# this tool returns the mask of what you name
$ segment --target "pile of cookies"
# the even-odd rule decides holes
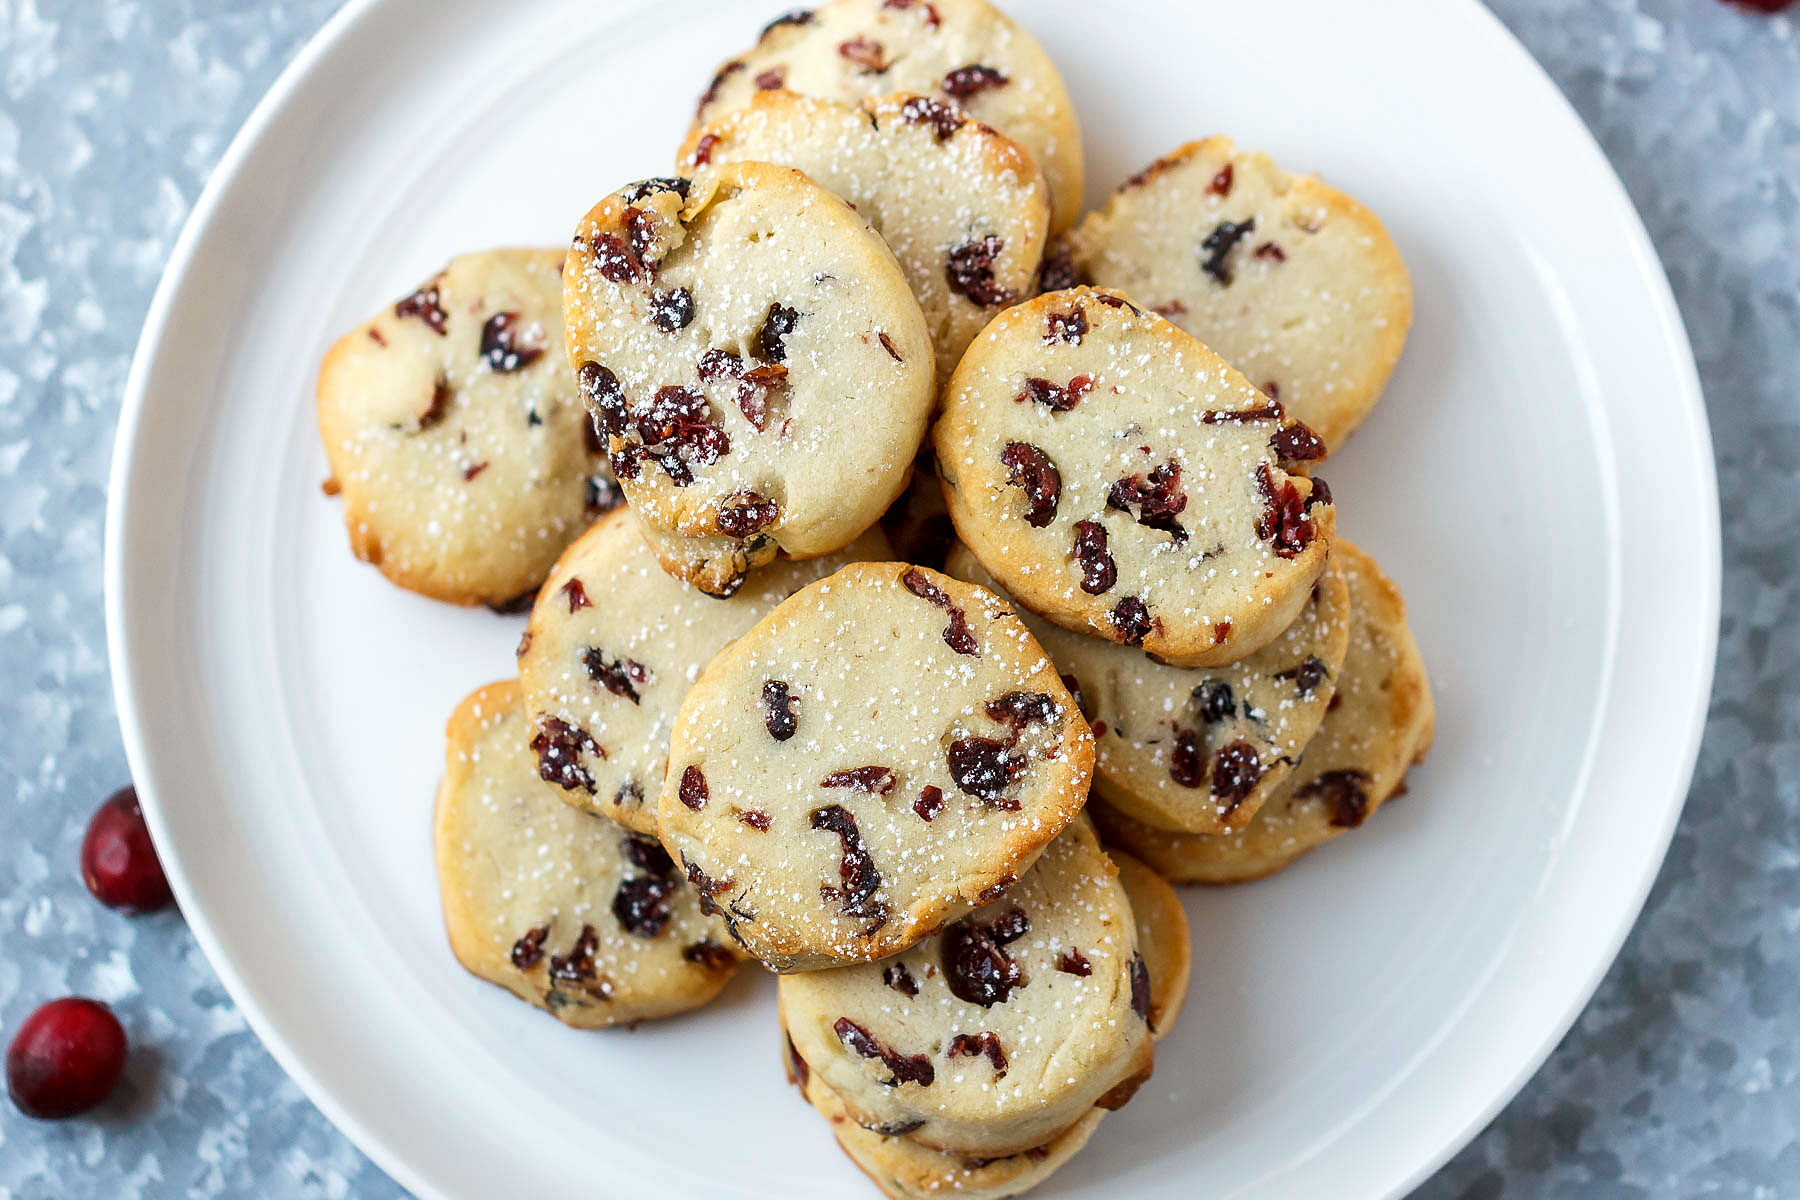
[[[1014,1195],[1052,1174],[1146,1078],[1184,999],[1189,937],[1172,883],[1234,883],[1264,876],[1366,821],[1430,745],[1433,703],[1397,588],[1339,532],[1335,499],[1316,469],[1372,410],[1399,356],[1411,316],[1409,276],[1380,222],[1351,198],[1218,137],[1186,145],[1125,182],[1103,208],[1081,216],[1081,137],[1064,84],[1038,43],[984,0],[838,0],[781,18],[712,77],[672,174],[621,187],[581,218],[568,249],[470,253],[332,347],[319,377],[319,420],[354,551],[399,585],[441,600],[530,613],[514,680],[478,689],[452,715],[434,836],[450,945],[467,969],[580,1028],[630,1023],[702,1006],[750,959],[776,973],[789,1076],[856,1163],[889,1195]]]

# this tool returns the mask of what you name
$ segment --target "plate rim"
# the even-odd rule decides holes
[[[148,767],[152,755],[140,709],[139,681],[125,600],[129,514],[125,502],[134,485],[150,379],[192,271],[194,256],[218,209],[239,181],[245,161],[312,74],[369,16],[395,0],[348,0],[305,41],[251,110],[214,165],[169,254],[144,318],[124,387],[108,476],[103,555],[105,618],[112,692],[126,756],[146,817],[188,928],[238,1010],[283,1071],[340,1132],[401,1187],[421,1197],[444,1194],[402,1152],[372,1132],[315,1074],[298,1048],[262,1007],[224,947],[184,871]],[[1614,888],[1630,900],[1599,954],[1568,988],[1566,1003],[1499,1088],[1443,1143],[1395,1181],[1390,1195],[1409,1193],[1475,1139],[1536,1075],[1590,1002],[1636,924],[1665,860],[1697,767],[1716,669],[1722,598],[1722,530],[1713,442],[1698,366],[1672,287],[1640,213],[1608,156],[1562,89],[1502,20],[1480,0],[1461,0],[1485,24],[1496,47],[1519,58],[1555,98],[1553,106],[1604,179],[1612,203],[1630,216],[1621,229],[1645,286],[1644,296],[1680,369],[1668,383],[1688,421],[1686,444],[1700,491],[1699,528],[1705,539],[1692,565],[1703,575],[1701,630],[1683,739],[1660,824],[1629,888]],[[627,0],[620,11],[647,7],[663,0]]]

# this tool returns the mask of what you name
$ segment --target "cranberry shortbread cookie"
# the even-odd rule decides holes
[[[1324,719],[1346,652],[1349,627],[1349,594],[1342,569],[1329,563],[1299,615],[1275,640],[1241,661],[1224,667],[1187,669],[1167,666],[1129,648],[1066,630],[1021,608],[1020,615],[1058,665],[1093,731],[1096,746],[1095,793],[1120,811],[1150,825],[1187,832],[1215,834],[1241,829],[1281,784]],[[956,577],[1000,590],[966,547],[954,547],[945,570]]]
[[[482,687],[464,700],[449,721],[446,769],[436,804],[434,843],[444,916],[452,951],[464,967],[575,1027],[599,1027],[669,1015],[703,1005],[719,992],[741,961],[717,920],[701,913],[698,899],[658,842],[572,808],[539,778],[526,744],[529,735],[517,685],[511,681]]]
[[[1153,1040],[1160,1040],[1176,1022],[1184,1004],[1191,972],[1191,940],[1185,910],[1177,893],[1167,880],[1143,862],[1113,847],[1107,850],[1117,869],[1119,880],[1131,904],[1138,948],[1144,962],[1149,982],[1148,1021]]]
[[[1029,294],[1043,251],[1049,211],[1047,193],[1034,159],[1019,145],[945,100],[903,94],[851,104],[778,90],[758,92],[746,107],[727,113],[691,134],[681,156],[682,170],[733,161],[761,161],[793,166],[852,204],[883,237],[898,259],[930,326],[939,372],[947,374],[992,314]]]
[[[332,473],[325,490],[341,495],[352,551],[400,586],[448,602],[503,607],[528,600],[562,549],[595,517],[622,502],[563,351],[562,250],[504,249],[459,256],[423,286],[341,338],[323,360],[317,387],[317,417]]]
[[[565,801],[654,836],[657,798],[662,788],[670,729],[687,690],[716,653],[794,593],[851,561],[887,558],[889,546],[878,528],[867,532],[843,550],[816,560],[779,559],[728,599],[711,597],[663,572],[628,508],[601,519],[557,560],[519,645],[518,666],[530,727],[530,744],[543,779],[558,785]]]
[[[1050,661],[1011,609],[990,592],[916,566],[891,562],[853,564],[795,594],[714,659],[683,702],[673,732],[658,813],[658,833],[693,883],[720,910],[745,949],[776,971],[801,971],[874,960],[900,951],[1013,885],[1084,803],[1092,765],[1092,736]]]
[[[1191,336],[1112,291],[1078,288],[1041,296],[998,315],[967,352],[944,390],[944,412],[933,434],[939,473],[958,536],[1018,601],[1062,626],[1134,646],[1178,666],[1217,666],[1243,659],[1274,640],[1298,616],[1327,560],[1337,517],[1326,486],[1300,472],[1325,450],[1318,438]]]
[[[1382,223],[1360,203],[1311,176],[1290,175],[1261,153],[1239,150],[1228,137],[1186,144],[1127,181],[1102,208],[1086,215],[1046,265],[1051,282],[1085,282],[1118,289],[1196,336],[1318,433],[1332,451],[1338,448],[1377,402],[1400,356],[1410,326],[1413,300],[1410,274]]]
[[[841,1100],[854,1121],[866,1127],[899,1132],[930,1148],[980,1156],[1014,1155],[1045,1144],[1083,1119],[1096,1106],[1119,1108],[1152,1070],[1149,971],[1138,949],[1131,904],[1089,822],[1077,819],[1048,847],[1031,870],[1006,894],[899,956],[853,968],[785,976],[778,983],[782,1010],[795,1051]]]
[[[839,550],[875,521],[903,487],[933,404],[935,369],[926,323],[898,265],[878,234],[842,200],[789,167],[733,162],[686,179],[653,180],[626,188],[602,201],[583,219],[570,251],[564,305],[569,355],[579,384],[605,435],[613,468],[665,569],[713,594],[728,594],[780,550],[802,559]]]
[[[1053,233],[1070,228],[1079,212],[1084,181],[1081,137],[1072,103],[1050,58],[1027,32],[985,0],[835,0],[815,10],[793,12],[768,25],[754,48],[720,66],[700,101],[694,125],[698,131],[727,113],[750,105],[758,92],[780,89],[833,100],[852,101],[902,92],[920,94],[955,105],[1018,142],[1034,157],[1048,185]]]
[[[1435,712],[1423,661],[1405,619],[1405,608],[1397,587],[1359,549],[1341,540],[1336,551],[1348,578],[1352,612],[1347,656],[1330,709],[1296,770],[1242,831],[1220,836],[1182,834],[1151,828],[1098,802],[1090,806],[1107,839],[1131,851],[1173,882],[1219,884],[1250,881],[1274,873],[1309,851],[1357,827],[1399,788],[1408,767],[1424,758],[1433,737]]]

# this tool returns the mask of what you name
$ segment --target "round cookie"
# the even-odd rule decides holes
[[[1177,893],[1166,880],[1143,862],[1115,848],[1107,850],[1117,869],[1118,878],[1130,901],[1139,951],[1145,963],[1149,984],[1148,1021],[1153,1041],[1160,1040],[1176,1022],[1185,1001],[1191,970],[1191,941],[1185,910]]]
[[[1148,1022],[1151,984],[1137,945],[1132,907],[1089,822],[1073,821],[1010,892],[887,962],[783,977],[778,983],[782,1010],[796,1052],[862,1126],[903,1133],[929,1148],[988,1157],[1016,1154],[1043,1145],[1082,1120],[1094,1107],[1119,1108],[1151,1073],[1153,1053]]]
[[[840,1098],[790,1048],[789,1076],[816,1111],[828,1121],[842,1151],[891,1200],[920,1200],[951,1192],[963,1200],[1002,1200],[1019,1195],[1045,1181],[1085,1146],[1107,1111],[1096,1106],[1047,1143],[1017,1154],[997,1157],[964,1155],[933,1149],[905,1135],[886,1134],[857,1125]]]
[[[1350,599],[1342,570],[1329,563],[1299,615],[1275,640],[1241,661],[1224,667],[1190,669],[1167,666],[1123,646],[1066,630],[1023,609],[1020,615],[1062,671],[1095,735],[1095,794],[1121,812],[1149,825],[1186,832],[1217,834],[1243,828],[1286,777],[1325,716],[1347,648]],[[954,547],[945,570],[951,575],[1001,591],[966,547]]]
[[[622,502],[563,351],[562,250],[504,249],[460,256],[420,288],[340,339],[324,357],[317,386],[317,416],[332,474],[325,491],[341,495],[352,551],[402,587],[440,600],[505,608],[527,602],[559,553],[593,518]]]
[[[658,843],[572,808],[538,777],[526,745],[527,727],[517,685],[511,681],[480,688],[464,700],[449,721],[445,772],[436,804],[434,843],[445,923],[452,950],[467,971],[507,989],[573,1027],[599,1027],[669,1015],[700,1006],[718,994],[741,960],[717,920],[702,914],[696,896]]]
[[[1327,487],[1299,471],[1324,451],[1321,442],[1216,355],[1164,319],[1137,309],[1117,293],[1079,288],[1041,296],[1000,314],[970,348],[944,389],[944,412],[933,434],[938,468],[958,536],[1018,601],[1060,625],[1132,646],[1180,667],[1218,666],[1245,658],[1275,639],[1298,616],[1327,560],[1337,518]]]
[[[758,91],[782,89],[845,102],[906,91],[949,101],[1018,142],[1035,158],[1049,188],[1052,232],[1067,230],[1079,214],[1083,188],[1082,139],[1073,106],[1051,59],[1025,30],[984,0],[835,0],[815,10],[790,13],[767,26],[755,47],[719,67],[699,104],[694,128],[707,126],[724,114],[750,105]]]
[[[1270,875],[1309,851],[1358,826],[1400,787],[1407,766],[1423,759],[1432,739],[1435,713],[1424,665],[1409,628],[1398,589],[1367,556],[1342,540],[1336,552],[1347,574],[1352,610],[1348,650],[1332,705],[1297,769],[1242,831],[1218,836],[1183,834],[1150,828],[1098,802],[1089,806],[1107,839],[1129,850],[1173,882],[1217,884],[1244,882]]]
[[[1380,220],[1360,203],[1311,176],[1292,176],[1261,153],[1238,150],[1228,137],[1186,144],[1127,181],[1102,208],[1087,214],[1053,255],[1045,274],[1064,287],[1077,281],[1119,289],[1193,334],[1312,428],[1334,452],[1374,407],[1400,356],[1412,318],[1412,283],[1406,267]]]
[[[713,594],[727,595],[780,550],[803,559],[842,548],[876,520],[903,487],[933,402],[935,371],[926,323],[891,252],[869,225],[841,200],[788,167],[735,162],[687,179],[649,180],[603,199],[581,222],[570,252],[564,305],[568,351],[580,386],[605,435],[613,468],[665,569]]]
[[[891,247],[927,319],[939,371],[947,374],[992,314],[1030,293],[1044,246],[1049,209],[1043,181],[1031,154],[987,125],[969,119],[955,104],[925,96],[899,95],[850,104],[778,90],[756,92],[748,104],[691,133],[679,160],[684,171],[723,162],[760,161],[792,166],[852,204]]]
[[[716,653],[795,592],[853,560],[888,557],[888,543],[877,528],[838,553],[811,561],[782,560],[759,572],[729,600],[709,596],[662,572],[631,511],[623,508],[601,519],[562,555],[541,592],[517,658],[538,772],[570,803],[654,837],[657,798],[663,783],[670,729],[687,690]]]
[[[1012,610],[991,593],[923,568],[891,562],[853,564],[795,594],[714,659],[683,702],[670,741],[668,768],[657,812],[660,836],[698,889],[718,906],[744,948],[775,971],[801,971],[874,960],[900,951],[1013,885],[1083,804],[1091,777],[1092,737],[1053,666]]]

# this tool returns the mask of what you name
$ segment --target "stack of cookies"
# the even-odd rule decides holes
[[[1434,713],[1397,588],[1339,532],[1335,499],[1317,470],[1371,411],[1399,357],[1411,314],[1410,279],[1380,222],[1352,199],[1216,136],[1160,159],[1083,217],[1080,129],[1056,68],[1030,35],[983,0],[839,0],[780,18],[712,76],[672,174],[623,186],[580,218],[568,249],[471,253],[340,341],[320,371],[319,420],[354,551],[400,585],[441,600],[531,613],[518,647],[518,679],[478,689],[453,715],[434,829],[446,924],[460,962],[575,1027],[637,1022],[706,1004],[746,960],[777,973],[786,1070],[848,1154],[887,1195],[1015,1195],[1054,1173],[1145,1080],[1186,991],[1189,939],[1174,883],[1234,883],[1262,877],[1366,821],[1430,745]]]

